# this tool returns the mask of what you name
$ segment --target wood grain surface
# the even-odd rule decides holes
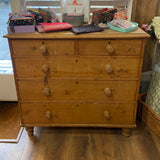
[[[101,32],[96,32],[84,34],[77,35],[69,31],[65,31],[49,33],[44,33],[44,34],[36,32],[37,33],[25,33],[13,34],[15,33],[5,35],[4,38],[15,39],[15,38],[18,39],[52,39],[87,39],[85,38],[94,39],[98,39],[96,38],[102,39],[107,38],[113,39],[117,38],[121,39],[132,38],[149,38],[150,36],[143,31],[143,30],[139,28],[136,30],[131,32],[125,33],[115,31],[107,29]]]
[[[41,57],[54,56],[59,55],[57,56],[68,55],[74,55],[75,50],[74,52],[75,47],[74,40],[40,40],[14,40],[12,41],[13,51],[13,56],[20,57]],[[46,46],[47,52],[46,50],[46,55],[41,54],[40,51],[40,47],[42,46]]]
[[[118,127],[125,128],[123,133],[127,133],[129,127],[130,128],[135,127],[136,111],[136,104],[138,96],[140,78],[145,39],[149,37],[145,32],[138,28],[137,30],[127,33],[122,33],[110,30],[105,30],[101,32],[92,33],[88,34],[76,35],[68,31],[52,33],[47,33],[41,34],[37,33],[19,34],[8,34],[9,41],[11,51],[19,102],[22,103],[21,110],[23,106],[23,102],[28,102],[32,105],[24,108],[26,109],[20,115],[25,117],[23,124],[28,129],[26,130],[31,131],[30,127],[41,126],[41,122],[45,126],[56,126],[52,118],[54,119],[54,109],[60,117],[57,122],[58,126],[81,126],[91,126]],[[37,107],[36,112],[35,112],[33,104],[37,105],[34,103],[50,103],[48,110],[49,111],[43,110],[43,107]],[[77,108],[77,112],[73,107],[73,103],[78,104],[83,102],[82,107]],[[56,102],[57,104],[64,103],[64,108],[58,107],[51,102]],[[103,102],[107,103],[105,110],[101,104]],[[97,103],[96,105],[89,105],[89,103]],[[121,104],[117,111],[117,104]],[[133,107],[128,107],[122,104],[126,104]],[[105,124],[106,120],[111,122]],[[39,117],[37,122],[35,117]],[[37,112],[38,108],[41,112]],[[29,121],[33,118],[33,122]],[[91,106],[94,111],[92,112]]]
[[[94,124],[92,125],[101,124],[107,124],[115,126],[122,125],[131,125],[129,124],[135,125],[133,121],[133,116],[129,116],[133,114],[134,104],[117,104],[95,103],[65,103],[46,103],[42,102],[44,103],[21,103],[22,115],[22,123],[25,124],[39,124],[43,127],[43,124],[70,124],[71,127],[73,123],[74,124],[81,124],[83,127],[83,124]],[[110,117],[109,119],[106,119],[104,112],[106,111],[109,113]],[[46,114],[48,113],[52,114],[49,118]]]
[[[20,100],[23,101],[71,101],[69,102],[78,101],[97,101],[116,102],[120,101],[127,102],[132,101],[132,102],[136,101],[136,97],[137,81],[98,81],[76,80],[48,80],[48,85],[46,86],[44,85],[44,81],[42,80],[19,80],[18,83],[20,96]],[[105,88],[109,88],[112,92],[110,96],[105,95]],[[43,94],[43,92],[46,87],[50,90],[50,94],[47,96]]]
[[[135,57],[107,57],[103,56],[101,57],[76,57],[78,58],[73,57],[69,58],[65,57],[57,58],[42,58],[44,59],[36,58],[19,58],[15,59],[16,69],[16,78],[44,78],[45,74],[42,71],[42,67],[45,65],[49,66],[48,67],[47,75],[49,79],[58,78],[66,78],[70,77],[73,78],[77,77],[82,79],[83,78],[91,77],[104,79],[113,78],[111,79],[120,78],[138,78],[139,74],[139,71],[140,59]],[[111,65],[112,69],[112,73],[107,73],[106,69],[106,65]]]
[[[158,0],[133,0],[132,15],[132,20],[133,22],[137,22],[139,25],[139,27],[141,27],[143,23],[144,24],[150,23],[154,16],[160,16],[160,1]],[[152,39],[147,39],[146,42],[145,52],[144,59],[143,68],[143,72],[152,70],[152,61],[154,50],[155,41]]]
[[[0,156],[1,160],[8,160],[12,159],[17,160],[36,160],[34,159],[43,160],[49,160],[53,159],[62,160],[108,160],[138,160],[142,159],[149,160],[160,160],[160,151],[158,147],[160,143],[156,144],[149,129],[145,125],[140,123],[137,128],[132,130],[132,136],[126,139],[121,134],[121,129],[113,129],[91,128],[53,128],[49,127],[44,128],[36,127],[35,131],[36,137],[28,138],[25,129],[18,144],[8,144],[0,143]]]
[[[141,51],[140,53],[142,42],[140,39],[120,39],[122,40],[118,39],[112,40],[108,39],[104,39],[102,40],[79,40],[79,54],[82,55],[95,55],[99,56],[108,55],[113,55],[118,56],[116,55],[127,56],[136,56],[140,55]],[[108,46],[114,47],[113,48],[113,52],[112,54],[108,52],[106,48]]]

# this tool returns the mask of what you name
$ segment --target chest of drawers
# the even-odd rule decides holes
[[[50,33],[38,34],[40,33],[22,34],[8,34],[6,37],[8,38],[9,42],[13,65],[19,103],[21,114],[21,125],[25,127],[29,135],[33,135],[33,127],[37,126],[44,127],[52,127],[56,126],[65,127],[69,126],[70,127],[117,127],[122,128],[123,134],[127,136],[129,133],[129,129],[135,127],[137,103],[141,71],[145,42],[145,38],[150,37],[139,28],[135,31],[130,33],[121,33],[109,30],[101,32],[79,35],[75,35],[68,31],[64,32]]]

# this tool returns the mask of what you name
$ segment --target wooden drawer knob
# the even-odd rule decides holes
[[[109,112],[108,111],[104,111],[104,116],[106,120],[110,120],[111,118],[111,116]]]
[[[49,66],[45,64],[45,65],[42,66],[42,72],[45,73],[49,72]]]
[[[52,119],[52,113],[49,111],[48,110],[45,114],[45,118],[49,120]]]
[[[51,94],[51,92],[49,88],[44,88],[43,91],[43,95],[47,97]]]
[[[105,67],[107,73],[112,73],[113,72],[113,68],[112,67],[110,64],[107,64]]]
[[[105,87],[104,92],[107,96],[109,96],[113,93],[112,92],[110,88],[106,88]]]
[[[107,44],[109,45],[106,45],[106,51],[111,54],[113,54],[115,51],[112,45],[111,44]]]
[[[44,56],[47,55],[47,47],[44,45],[43,45],[39,48],[39,52]]]

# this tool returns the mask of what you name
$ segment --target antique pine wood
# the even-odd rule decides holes
[[[135,127],[137,104],[141,71],[145,41],[149,36],[139,28],[137,30],[129,33],[122,33],[110,30],[104,30],[103,32],[86,34],[76,35],[68,31],[41,34],[37,33],[15,34],[9,34],[6,36],[9,40],[10,47],[15,76],[17,90],[21,113],[21,125],[27,127],[28,135],[32,135],[34,126],[83,126],[119,127],[123,128],[123,135],[128,136],[130,131],[129,128]]]
[[[106,101],[104,102],[111,101],[111,102],[118,101],[116,102],[123,101],[130,101],[134,102],[136,97],[136,95],[137,81],[115,81],[111,80],[109,81],[85,80],[70,80],[72,79],[66,80],[48,80],[48,84],[44,86],[44,84],[43,80],[35,80],[31,79],[33,80],[18,80],[19,91],[20,93],[20,97],[19,97],[21,101],[40,101],[38,100],[47,101],[84,101],[82,100],[89,101]],[[49,88],[50,92],[48,96],[43,95],[43,91],[45,88]],[[109,96],[105,94],[105,89],[108,88],[111,90],[111,95]],[[33,95],[29,96],[27,96],[31,93]],[[31,86],[33,87],[28,87]]]
[[[77,78],[86,77],[102,77],[106,79],[107,78],[137,78],[140,76],[138,75],[140,59],[139,58],[131,57],[110,57],[101,56],[97,57],[80,57],[74,58],[76,57],[66,58],[63,57],[59,58],[33,58],[35,59],[27,58],[19,58],[15,59],[16,68],[17,74],[17,78],[42,78],[44,75],[44,71],[41,69],[47,65],[48,68],[46,72],[47,72],[49,78],[51,79],[61,77],[65,78],[68,77],[79,77]],[[109,64],[112,70],[113,71],[106,71],[108,66]]]
[[[40,103],[25,103],[25,102],[21,104],[22,106],[22,115],[23,113],[22,123],[27,124],[52,124],[53,126],[57,124],[106,124],[119,125],[127,125],[134,124],[133,120],[133,116],[130,116],[133,112],[135,105],[136,104],[121,104],[91,103],[70,103],[66,102],[62,103],[44,103],[46,102]],[[105,116],[105,110],[106,112],[107,110],[110,115],[111,116],[107,119]],[[36,119],[35,117],[36,114]]]
[[[46,56],[53,56],[58,55],[56,56],[70,55],[74,55],[74,40],[67,40],[69,41],[63,40],[23,40],[25,41],[17,40],[13,40],[12,43],[13,46],[16,46],[13,49],[13,55],[17,57],[44,57],[43,53],[40,53],[40,49],[42,46],[46,46],[47,48]],[[63,43],[63,48],[62,46]]]
[[[107,40],[102,39],[104,40],[79,40],[79,54],[82,55],[89,55],[94,56],[94,55],[98,56],[107,55],[115,55],[128,56],[139,55],[141,52],[140,53],[142,42],[143,41],[135,39],[127,40],[126,39],[120,40],[111,40],[105,39]],[[109,53],[107,50],[108,45],[109,46],[112,46],[114,48],[113,53]]]

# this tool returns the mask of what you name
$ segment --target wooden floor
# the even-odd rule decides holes
[[[128,138],[122,137],[120,129],[113,129],[91,128],[35,128],[35,136],[31,138],[28,137],[25,130],[24,130],[20,140],[18,144],[10,143],[0,143],[0,160],[160,160],[160,149],[159,138],[153,135],[143,123],[139,123],[137,128],[132,130],[132,135]]]

